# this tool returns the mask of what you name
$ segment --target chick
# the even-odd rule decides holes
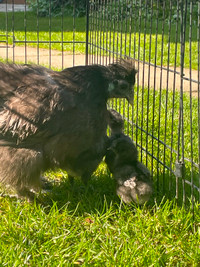
[[[116,191],[117,193],[125,203],[130,203],[133,201],[138,204],[143,204],[148,201],[153,191],[153,185],[149,171],[145,165],[138,161],[138,153],[136,147],[132,141],[128,136],[123,134],[122,130],[123,120],[119,113],[114,112],[110,110],[109,122],[109,126],[111,129],[111,136],[109,140],[109,145],[107,149],[105,161],[116,182]]]

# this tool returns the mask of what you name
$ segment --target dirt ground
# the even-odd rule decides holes
[[[67,52],[61,52],[56,50],[40,49],[28,47],[15,46],[14,49],[11,47],[7,48],[2,44],[0,44],[0,57],[4,59],[8,58],[17,62],[24,63],[26,62],[29,63],[41,64],[47,67],[51,66],[58,69],[65,68],[78,65],[85,65],[85,55],[75,55],[75,57]],[[155,67],[146,65],[144,67],[142,63],[137,64],[136,62],[136,67],[139,71],[138,76],[138,80],[140,85],[148,86],[157,90],[161,87],[162,88],[168,88],[173,91],[174,85],[177,90],[180,90],[180,85],[181,81],[179,73],[180,73],[180,68],[176,68],[177,75],[172,72],[167,72],[167,70],[157,68],[155,73]],[[183,80],[183,90],[189,93],[191,89],[191,91],[193,96],[197,96],[198,90],[198,82],[191,82],[191,85],[189,80]],[[198,71],[192,69],[191,75],[191,79],[198,81]],[[190,79],[190,69],[184,69],[184,77]],[[104,58],[98,58],[95,63],[99,63],[103,64],[106,60],[105,56]],[[154,79],[154,72],[155,74],[155,82]],[[174,69],[171,67],[172,71]],[[150,70],[150,75],[148,74]]]

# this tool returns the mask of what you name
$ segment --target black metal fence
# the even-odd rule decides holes
[[[27,5],[22,15],[23,25],[19,26],[19,18],[14,11],[14,0],[11,5],[11,12],[8,12],[8,5],[5,13],[0,13],[0,20],[4,19],[0,24],[0,57],[5,59],[24,63],[33,62],[57,69],[61,69],[68,66],[84,64],[108,64],[121,57],[133,58],[138,74],[134,94],[134,102],[132,107],[124,100],[113,100],[109,105],[119,111],[126,118],[125,133],[130,135],[138,148],[140,158],[150,169],[154,178],[157,195],[166,195],[171,198],[175,197],[183,203],[200,201],[200,80],[200,0],[182,0],[100,0],[86,1],[84,11],[86,15],[84,19],[76,18],[77,0],[72,5],[72,24],[69,30],[69,22],[66,18],[64,9],[64,1],[60,1],[63,5],[58,17],[54,18],[51,12],[51,1],[49,1],[49,12],[47,18],[39,17],[39,6],[36,5],[35,18],[29,10]],[[24,51],[23,60],[18,58],[20,49]],[[60,27],[55,27],[55,20],[60,21]],[[80,29],[80,20],[85,29]],[[4,48],[4,57],[1,52]],[[42,35],[43,30],[47,33]]]

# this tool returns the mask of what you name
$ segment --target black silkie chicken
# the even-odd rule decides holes
[[[132,141],[128,136],[124,135],[122,131],[123,127],[123,120],[120,114],[114,110],[110,110],[109,115],[109,125],[111,129],[111,136],[109,142],[108,148],[106,154],[105,161],[109,169],[117,183],[117,193],[125,203],[129,203],[133,201],[138,204],[143,204],[148,201],[153,191],[153,185],[151,179],[149,170],[142,163],[138,161],[138,153],[136,147]]]
[[[24,196],[32,199],[34,196],[32,189],[36,191],[40,189],[41,185],[41,181],[40,176],[43,171],[57,167],[61,168],[67,171],[70,177],[75,176],[81,176],[85,183],[101,161],[106,152],[106,133],[108,122],[107,100],[114,97],[125,98],[132,103],[133,88],[136,72],[130,60],[122,60],[106,67],[98,65],[72,67],[59,72],[53,71],[40,66],[28,65],[0,64],[0,178],[0,182],[11,186],[15,188],[19,196]]]

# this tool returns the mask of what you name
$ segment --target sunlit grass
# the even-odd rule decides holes
[[[174,201],[165,200],[142,207],[134,205],[128,206],[121,203],[113,194],[113,182],[100,169],[93,178],[89,187],[85,188],[77,181],[72,189],[67,180],[57,184],[51,194],[46,196],[48,204],[36,205],[17,200],[6,198],[0,198],[1,209],[0,228],[0,243],[1,247],[0,264],[10,266],[40,266],[49,265],[58,266],[87,265],[98,266],[102,265],[111,266],[175,266],[179,265],[186,266],[198,266],[200,262],[200,249],[199,244],[200,232],[198,205],[194,208],[195,216],[194,221],[191,211],[177,206]]]
[[[93,24],[96,22],[91,19],[91,24],[89,36],[89,42],[93,45],[89,45],[89,53],[96,53],[100,54],[100,50],[97,52],[96,46],[101,47],[101,55],[109,56],[111,52],[116,52],[122,55],[127,55],[133,58],[153,63],[174,66],[175,62],[177,66],[181,65],[181,58],[180,33],[175,31],[176,25],[172,23],[169,37],[168,31],[169,25],[166,23],[163,33],[160,22],[157,28],[155,21],[152,25],[148,24],[145,27],[143,22],[140,28],[128,25],[127,28],[124,26],[116,28],[114,32],[112,22],[108,22],[108,25],[104,25],[106,30],[102,33],[102,24],[98,25],[93,31]],[[72,54],[74,48],[72,43],[64,43],[67,42],[81,42],[76,45],[75,53],[80,54],[85,54],[86,31],[86,18],[76,18],[74,22],[72,17],[40,18],[37,19],[36,15],[31,12],[26,13],[26,19],[23,13],[17,11],[12,18],[12,14],[8,14],[7,18],[5,14],[0,13],[0,18],[3,22],[0,26],[0,35],[9,35],[8,38],[1,36],[0,40],[5,41],[7,40],[8,44],[13,44],[13,36],[15,39],[15,45],[24,45],[26,41],[28,46],[34,47],[67,51]],[[187,24],[186,34],[184,66],[189,69],[191,60],[193,69],[198,69],[198,57],[197,26],[193,25],[191,32],[191,57],[190,54],[189,27]]]

